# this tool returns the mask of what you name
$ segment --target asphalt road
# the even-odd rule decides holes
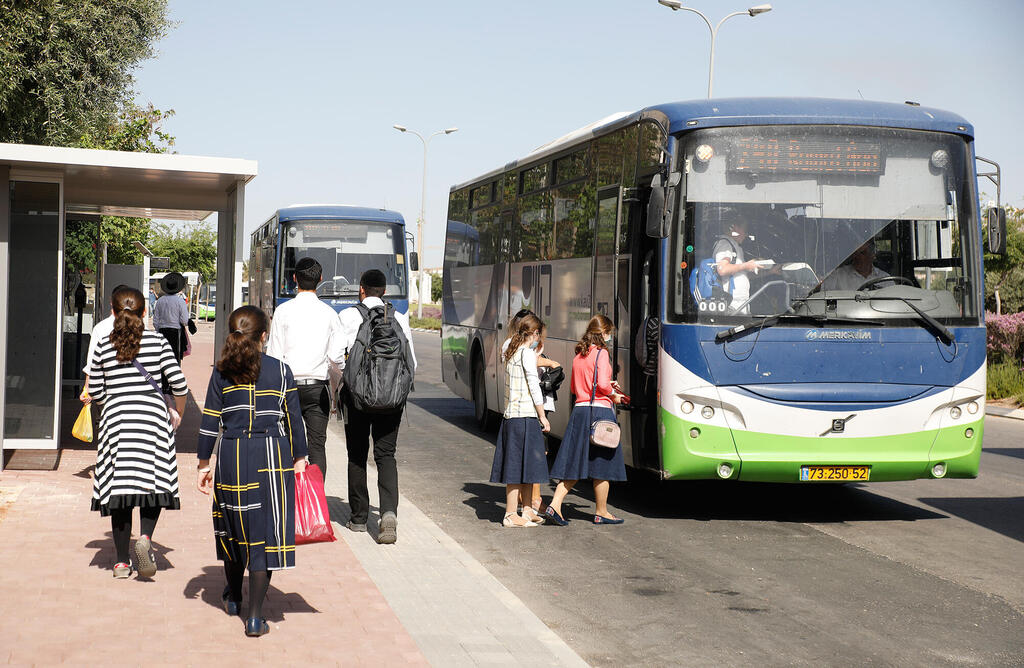
[[[610,504],[627,521],[623,526],[599,527],[589,522],[593,497],[583,484],[564,506],[570,526],[514,530],[502,528],[504,487],[488,483],[495,436],[476,429],[470,403],[453,396],[441,382],[438,335],[416,333],[415,342],[420,368],[398,446],[400,485],[404,493],[592,665],[1024,665],[1024,422],[988,417],[979,479],[814,487],[709,481],[664,483],[635,474],[630,482],[613,485]]]

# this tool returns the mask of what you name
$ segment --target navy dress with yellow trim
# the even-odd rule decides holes
[[[293,460],[307,455],[307,445],[295,381],[288,366],[275,358],[263,354],[259,377],[255,384],[235,384],[215,369],[209,383],[198,442],[199,459],[210,459],[221,427],[223,431],[214,474],[213,519],[217,556],[219,560],[240,562],[251,571],[288,569],[295,566],[295,498]]]

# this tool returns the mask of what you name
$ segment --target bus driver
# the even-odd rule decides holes
[[[875,252],[874,238],[866,241],[853,252],[848,262],[839,266],[827,276],[823,283],[823,289],[827,291],[838,290],[856,291],[862,284],[872,279],[888,277],[888,273],[874,266]],[[895,284],[890,281],[879,281],[879,287],[886,287]]]

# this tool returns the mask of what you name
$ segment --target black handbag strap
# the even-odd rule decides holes
[[[133,359],[132,363],[135,367],[146,379],[161,398],[164,397],[160,387],[152,376],[137,359]]]

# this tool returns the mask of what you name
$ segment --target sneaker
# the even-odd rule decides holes
[[[397,518],[395,513],[388,511],[383,514],[380,521],[378,539],[378,543],[383,544],[394,544],[397,539]]]
[[[139,563],[138,572],[140,576],[148,578],[153,577],[157,570],[154,554],[149,536],[143,535],[135,542],[134,548],[135,556]]]
[[[350,531],[357,532],[367,532],[367,523],[358,523],[348,520],[345,525]]]
[[[113,566],[113,577],[116,579],[126,579],[130,577],[133,569],[131,563],[119,562]]]

